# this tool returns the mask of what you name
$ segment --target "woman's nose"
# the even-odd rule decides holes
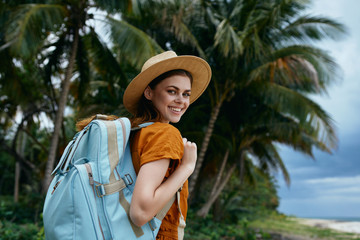
[[[175,101],[180,103],[184,102],[185,99],[183,95],[182,94],[178,94],[176,97]]]

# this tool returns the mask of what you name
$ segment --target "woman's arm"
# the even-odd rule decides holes
[[[138,226],[142,226],[153,218],[165,205],[174,195],[192,173],[195,167],[197,156],[196,144],[189,142],[185,139],[183,139],[184,145],[184,155],[181,163],[178,168],[174,171],[166,181],[162,182],[170,163],[170,159],[163,159],[147,163],[142,166],[138,174],[130,208],[130,217],[134,224]]]

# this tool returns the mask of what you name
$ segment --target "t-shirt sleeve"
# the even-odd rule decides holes
[[[180,133],[173,125],[167,124],[155,123],[154,126],[150,125],[150,126],[143,129],[140,136],[139,142],[141,146],[140,153],[140,166],[146,163],[162,159],[169,159],[176,160],[180,161],[183,155],[184,148],[182,138]]]

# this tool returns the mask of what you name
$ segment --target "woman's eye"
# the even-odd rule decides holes
[[[188,97],[192,96],[191,95],[190,93],[184,93],[183,96]]]
[[[174,90],[168,90],[168,93],[172,94],[176,94],[176,91]]]

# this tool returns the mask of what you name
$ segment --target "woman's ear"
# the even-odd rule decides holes
[[[144,95],[147,100],[151,101],[152,99],[152,89],[148,86],[147,86],[144,91]]]

